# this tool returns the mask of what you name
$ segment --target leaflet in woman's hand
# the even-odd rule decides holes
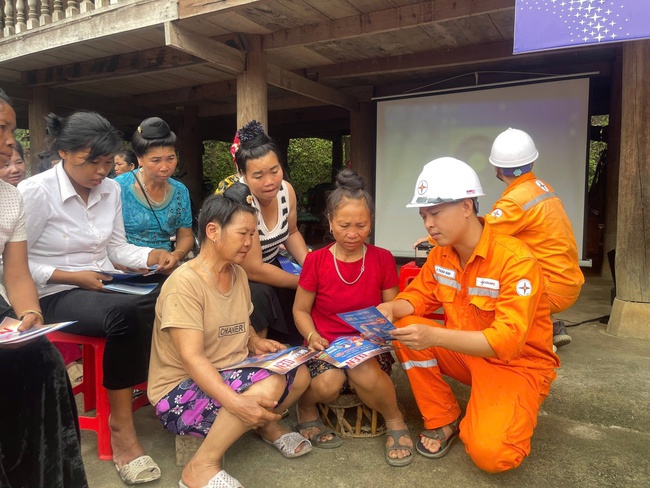
[[[73,321],[42,325],[34,325],[31,329],[24,331],[17,331],[22,322],[10,317],[6,317],[0,324],[0,344],[14,344],[24,342],[49,333],[77,322]]]
[[[329,347],[320,353],[316,358],[327,362],[339,368],[353,368],[359,364],[375,356],[395,349],[388,343],[384,342],[383,344],[370,342],[359,336],[343,336],[332,342]]]
[[[296,346],[276,352],[249,357],[237,364],[222,368],[220,370],[227,370],[245,368],[262,368],[280,374],[285,374],[319,354],[319,351],[312,351],[308,348],[303,346]]]
[[[361,336],[371,342],[382,344],[392,341],[390,331],[395,330],[395,326],[375,307],[370,307],[360,310],[337,314],[340,318],[355,329],[359,331]]]

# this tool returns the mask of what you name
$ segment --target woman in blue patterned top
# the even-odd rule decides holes
[[[151,117],[143,121],[133,135],[131,143],[139,163],[139,169],[122,174],[115,178],[122,188],[122,209],[127,241],[135,245],[172,250],[172,242],[176,243],[173,252],[179,260],[183,260],[194,245],[192,229],[192,218],[189,193],[184,185],[171,177],[177,167],[176,144],[176,136],[165,121],[157,117]]]

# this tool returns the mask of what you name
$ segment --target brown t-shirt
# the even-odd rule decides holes
[[[220,369],[239,362],[248,356],[247,341],[252,332],[250,325],[250,315],[253,309],[247,277],[243,269],[235,264],[236,276],[234,286],[228,295],[223,295],[205,281],[186,263],[173,273],[164,284],[156,304],[156,308],[148,383],[148,397],[153,405],[189,376],[184,367],[180,355],[171,338],[169,331],[171,327],[203,331],[204,338],[204,354],[211,361],[215,368]]]

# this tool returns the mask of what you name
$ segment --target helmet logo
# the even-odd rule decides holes
[[[469,189],[471,190],[466,190],[466,194],[470,195],[475,193],[477,192],[473,189]]]
[[[532,286],[530,281],[526,279],[522,279],[517,283],[516,288],[517,294],[521,296],[529,296],[532,292]]]
[[[545,183],[539,180],[536,180],[535,182],[537,186],[546,192],[548,192],[549,191],[547,185],[546,187]]]
[[[503,212],[502,210],[497,208],[491,214],[492,216],[496,218],[500,218],[503,214]]]
[[[422,195],[425,194],[428,189],[428,184],[426,180],[421,180],[418,184],[417,191],[418,189],[418,194]]]

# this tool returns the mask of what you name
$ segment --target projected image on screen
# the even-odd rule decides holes
[[[412,197],[417,177],[425,163],[440,157],[452,156],[468,163],[478,173],[486,196],[479,199],[480,215],[487,213],[506,188],[505,184],[495,178],[495,172],[488,159],[492,143],[496,136],[510,126],[528,132],[534,140],[540,155],[533,168],[534,174],[551,185],[562,200],[573,227],[580,254],[582,258],[586,178],[589,82],[586,78],[493,89],[378,102],[377,142],[376,213],[375,243],[401,257],[413,257],[412,243],[418,238],[425,236],[426,232],[416,209],[405,208]]]

